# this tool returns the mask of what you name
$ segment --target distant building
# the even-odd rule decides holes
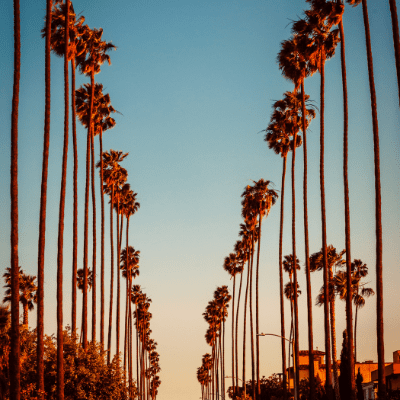
[[[319,377],[322,383],[325,384],[326,372],[326,365],[323,363],[325,354],[323,351],[315,350],[313,351],[314,367],[314,375]],[[361,374],[363,377],[363,382],[370,382],[372,379],[372,374],[377,368],[377,364],[372,361],[366,361],[362,363],[355,363],[355,374],[357,374],[359,369]],[[300,381],[305,378],[309,378],[309,350],[301,350],[299,353],[299,377]],[[290,389],[294,389],[293,380],[294,376],[293,371],[293,367],[287,368],[288,383]],[[340,360],[337,361],[338,369],[338,376],[340,376]],[[331,372],[333,387],[335,383],[333,377],[333,366],[332,366]],[[399,353],[399,359],[400,357],[400,351]]]
[[[395,390],[400,389],[400,350],[398,350],[393,352],[393,363],[385,363],[385,370],[386,386],[388,390]],[[376,366],[372,372],[369,380],[364,379],[363,383],[364,399],[369,400],[377,399],[378,373],[377,364],[373,364]]]

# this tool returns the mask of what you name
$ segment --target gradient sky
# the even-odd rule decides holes
[[[161,370],[160,400],[194,400],[202,396],[196,375],[202,355],[211,350],[204,338],[207,326],[201,315],[217,286],[233,284],[221,265],[237,240],[241,216],[240,195],[246,185],[261,178],[270,180],[280,189],[282,161],[266,145],[262,131],[269,122],[272,103],[293,86],[281,76],[276,60],[281,41],[290,37],[290,22],[300,17],[307,4],[301,1],[220,0],[216,1],[142,0],[115,2],[74,0],[75,11],[84,15],[89,26],[104,29],[104,38],[119,47],[111,54],[112,66],[104,66],[96,78],[110,95],[112,104],[123,115],[116,115],[117,127],[104,135],[104,148],[130,152],[123,165],[129,172],[128,181],[137,193],[141,208],[131,220],[130,243],[141,252],[140,275],[137,281],[152,300],[152,337],[158,342]],[[382,196],[383,201],[385,358],[391,362],[393,351],[400,348],[398,339],[400,312],[398,307],[400,223],[398,208],[400,197],[400,170],[399,107],[388,1],[369,0],[369,7],[381,146]],[[26,272],[36,275],[39,210],[44,114],[44,41],[40,36],[45,10],[45,2],[21,0],[21,76],[19,116],[19,243],[20,264]],[[375,289],[375,262],[373,146],[362,9],[347,6],[344,18],[349,96],[349,163],[352,257],[362,259],[369,267],[368,284]],[[63,138],[63,60],[52,55],[51,74],[51,127],[45,273],[45,331],[49,334],[56,332],[56,246]],[[327,241],[339,249],[344,248],[342,157],[342,94],[340,60],[338,55],[326,64],[326,155]],[[0,14],[2,53],[0,60],[1,171],[0,214],[2,225],[0,232],[1,272],[10,264],[10,197],[9,192],[10,134],[13,64],[13,18],[12,1],[6,1]],[[279,230],[279,207],[277,203],[263,226],[260,281],[260,331],[279,334],[278,238]],[[308,134],[310,252],[317,252],[321,246],[319,179],[319,117],[318,113]],[[70,325],[72,234],[72,154],[70,150],[68,161],[64,264],[64,322]],[[360,311],[357,342],[359,360],[376,360],[375,297]],[[267,376],[280,370],[280,343],[277,338],[261,338],[261,374]],[[304,263],[302,196],[302,151],[297,151],[296,214],[298,258]],[[85,131],[78,123],[79,167],[79,244],[83,238]],[[307,349],[305,278],[303,270],[298,281],[303,292],[300,298],[300,349]],[[324,347],[322,309],[314,307],[314,343],[321,351]],[[290,212],[292,203],[288,194],[285,203],[284,255],[291,252]],[[305,82],[306,93],[319,105],[319,74]],[[344,303],[337,301],[338,354],[341,347],[341,333],[345,327]],[[312,276],[314,299],[322,283],[322,272]],[[77,76],[77,87],[89,80],[85,77]],[[35,327],[35,312],[30,314],[30,326]],[[106,232],[106,260],[109,260],[108,236]],[[80,244],[78,268],[82,266],[82,248]],[[231,371],[228,356],[226,370]]]

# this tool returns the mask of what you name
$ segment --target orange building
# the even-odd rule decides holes
[[[322,383],[325,384],[326,370],[326,366],[323,362],[325,353],[318,350],[313,350],[314,366],[314,375],[319,377]],[[357,374],[359,369],[361,374],[363,377],[363,382],[370,382],[372,379],[372,375],[373,371],[377,370],[377,364],[372,361],[365,361],[364,363],[355,363],[355,374]],[[299,352],[299,377],[300,381],[305,378],[309,378],[309,350],[303,350]],[[294,376],[293,371],[293,366],[287,369],[288,382],[290,389],[293,389],[293,380]],[[338,369],[338,377],[340,374],[340,360],[337,361]],[[333,386],[335,384],[333,377],[333,366],[331,372]],[[400,352],[399,355],[400,358]]]

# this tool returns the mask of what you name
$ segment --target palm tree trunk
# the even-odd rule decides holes
[[[83,300],[83,348],[86,349],[87,347],[88,325],[87,321],[88,293],[88,247],[89,213],[89,197],[90,175],[91,144],[91,134],[92,124],[91,124],[93,112],[94,86],[94,71],[92,67],[91,76],[91,89],[89,113],[88,128],[87,148],[86,161],[86,176],[85,199],[85,212],[84,235],[84,277]]]
[[[235,314],[234,310],[235,300],[235,291],[236,279],[236,275],[234,275],[233,278],[233,288],[232,309],[232,389],[234,394],[236,392],[235,387],[235,339],[234,330]]]
[[[49,154],[50,128],[50,102],[51,98],[50,85],[50,55],[52,7],[52,0],[47,0],[46,5],[46,34],[45,57],[45,113],[44,136],[42,171],[39,228],[38,255],[38,271],[37,280],[38,284],[37,293],[37,388],[39,400],[44,400],[44,268],[45,246],[46,219],[47,199],[48,160]]]
[[[292,245],[293,261],[294,265],[293,269],[294,285],[294,320],[295,326],[294,333],[295,347],[294,362],[296,366],[296,372],[295,376],[296,382],[296,388],[298,388],[300,380],[299,379],[299,335],[298,312],[297,280],[296,255],[296,242],[295,219],[295,157],[296,151],[297,134],[293,134],[292,166],[291,170],[292,180]]]
[[[252,375],[252,398],[255,399],[255,359],[254,344],[253,309],[253,271],[254,249],[254,235],[252,232],[252,251],[251,260],[250,283],[250,299],[249,303],[250,315],[250,327],[251,349],[251,355]]]
[[[110,209],[110,232],[111,254],[111,268],[110,291],[110,298],[109,315],[108,338],[108,344],[107,348],[108,350],[107,361],[110,365],[111,357],[111,349],[112,327],[112,319],[113,299],[113,295],[114,273],[114,257],[113,234],[113,214],[114,192],[114,184],[112,187],[112,191]]]
[[[320,89],[320,180],[321,202],[322,226],[322,246],[323,254],[324,276],[324,313],[325,345],[326,371],[326,379],[325,386],[328,398],[328,399],[332,399],[333,396],[332,391],[331,368],[330,336],[329,321],[329,275],[327,261],[326,227],[325,193],[324,170],[324,96],[325,74],[325,55],[323,50],[321,50],[320,65],[321,82]]]
[[[119,354],[120,344],[120,266],[120,245],[121,239],[119,231],[119,215],[120,211],[119,206],[119,198],[118,196],[117,205],[116,225],[117,233],[117,269],[117,304],[116,327],[116,353]]]
[[[20,42],[20,5],[19,0],[14,0],[14,73],[11,124],[11,152],[10,175],[11,217],[11,299],[11,351],[9,359],[10,371],[10,396],[11,400],[20,400],[20,344],[19,321],[19,272],[18,249],[18,119],[19,97],[21,47]]]
[[[91,170],[92,192],[92,197],[93,219],[93,229],[92,233],[93,239],[92,267],[93,280],[92,289],[92,341],[95,342],[96,340],[96,285],[97,274],[96,261],[96,249],[97,245],[96,240],[96,212],[95,189],[95,177],[94,172],[95,168],[94,155],[94,126],[92,126],[91,139]]]
[[[340,400],[339,384],[338,373],[337,359],[336,336],[335,311],[335,302],[334,298],[330,298],[330,306],[331,328],[331,337],[332,345],[333,373],[335,386],[334,388],[336,400]],[[333,279],[333,275],[330,270],[331,279],[330,280],[331,282]]]
[[[72,76],[71,91],[71,100],[72,122],[73,144],[74,163],[73,172],[73,246],[72,269],[72,297],[71,320],[71,332],[74,338],[76,334],[76,325],[77,303],[77,258],[78,236],[78,188],[77,190],[78,161],[76,127],[76,112],[75,105],[76,107],[75,88],[75,57],[71,61],[71,72]]]
[[[68,59],[69,25],[69,0],[66,0],[65,25],[65,38],[64,67],[64,98],[65,102],[64,119],[64,144],[63,149],[62,172],[60,198],[59,214],[58,235],[57,268],[57,400],[64,400],[64,373],[63,350],[63,249],[64,227],[65,197],[67,173],[68,141],[69,105],[69,92]]]
[[[222,349],[222,390],[223,396],[222,394],[222,399],[225,400],[225,321],[224,319],[222,324],[223,328],[223,332]]]
[[[350,223],[349,189],[348,178],[348,105],[347,82],[345,51],[345,40],[343,24],[343,20],[342,19],[339,25],[341,44],[341,67],[342,73],[343,95],[344,128],[343,143],[343,166],[344,188],[345,227],[346,255],[346,274],[347,278],[346,289],[346,325],[347,333],[348,357],[350,376],[347,378],[349,387],[351,388],[350,400],[355,400],[355,384],[354,369],[353,344],[352,321],[352,287],[351,283],[352,279],[351,268],[351,246]]]
[[[237,306],[236,317],[235,338],[235,350],[236,370],[236,391],[238,391],[239,385],[239,381],[238,364],[239,366],[238,359],[238,330],[239,314],[240,300],[242,287],[243,275],[243,269],[240,276],[240,281],[239,288]]]
[[[400,50],[399,31],[397,11],[396,2],[395,0],[389,0],[390,9],[392,22],[392,26],[394,46],[395,57],[397,77],[399,97],[399,103],[400,101]]]
[[[377,107],[374,78],[369,24],[367,4],[367,0],[362,0],[364,24],[365,29],[369,80],[371,101],[373,132],[374,150],[375,182],[375,198],[376,240],[376,280],[377,302],[377,342],[378,364],[378,393],[379,399],[386,399],[385,367],[384,354],[384,338],[383,315],[383,291],[382,268],[382,226],[381,203],[380,163],[379,140],[379,133],[377,111]]]
[[[104,201],[103,178],[103,160],[102,153],[103,155],[102,138],[102,129],[100,129],[99,141],[100,143],[100,184],[101,206],[101,289],[100,287],[101,293],[101,305],[100,328],[100,341],[103,350],[104,348],[104,319],[105,309],[104,286],[104,226]]]
[[[246,357],[246,322],[247,306],[247,302],[250,276],[251,266],[250,256],[249,254],[248,264],[247,281],[245,294],[244,309],[244,320],[243,341],[243,357],[242,378],[242,382],[244,394],[246,395],[245,365]]]
[[[258,236],[257,255],[256,278],[256,365],[257,387],[257,394],[256,399],[260,396],[261,391],[260,384],[260,373],[259,350],[259,294],[259,260],[260,256],[261,236],[261,229],[262,217],[260,211],[259,216],[259,225]]]
[[[354,361],[356,364],[357,360],[357,349],[356,345],[357,329],[357,321],[358,311],[358,307],[356,306],[355,320],[354,331]]]
[[[303,142],[303,163],[304,167],[303,171],[303,203],[305,250],[305,265],[306,273],[307,295],[307,305],[308,327],[308,337],[309,359],[309,371],[310,393],[310,400],[315,400],[315,376],[314,367],[313,344],[313,332],[312,309],[311,276],[310,278],[309,248],[308,217],[308,205],[307,182],[308,173],[307,172],[307,158],[306,111],[305,103],[304,80],[301,83],[302,107],[302,120]]]
[[[280,303],[281,325],[281,335],[282,337],[281,342],[282,364],[283,382],[283,386],[286,390],[287,386],[286,377],[286,345],[284,337],[285,337],[285,330],[284,307],[283,280],[282,257],[283,235],[284,208],[284,196],[285,182],[286,168],[287,154],[283,158],[283,169],[282,173],[281,196],[280,224],[279,249],[279,269],[280,291]],[[285,399],[286,397],[286,391],[285,393]]]

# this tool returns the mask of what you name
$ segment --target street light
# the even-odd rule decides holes
[[[261,334],[257,334],[257,336],[273,336],[281,338],[289,342],[292,346],[292,350],[293,366],[293,371],[294,393],[294,400],[297,400],[297,396],[296,377],[296,373],[294,359],[294,341],[288,339],[282,336],[276,334],[266,333],[259,333]],[[290,379],[289,382],[290,384]]]

